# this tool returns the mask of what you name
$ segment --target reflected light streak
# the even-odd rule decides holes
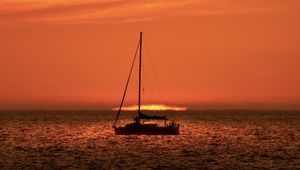
[[[174,111],[183,111],[187,110],[187,107],[170,106],[158,104],[154,104],[150,105],[141,105],[141,110],[154,111],[165,111],[169,110]],[[138,110],[138,106],[137,105],[133,105],[131,106],[126,106],[122,108],[122,110],[127,111],[134,111]],[[119,107],[114,107],[113,110],[115,110],[115,111],[119,109]]]

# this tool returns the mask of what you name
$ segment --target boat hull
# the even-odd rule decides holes
[[[170,126],[160,127],[154,124],[150,125],[133,125],[122,127],[115,127],[115,134],[118,135],[179,135],[179,126]]]

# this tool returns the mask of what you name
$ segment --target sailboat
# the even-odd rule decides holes
[[[121,103],[118,111],[117,114],[115,122],[113,126],[116,135],[179,135],[179,124],[175,123],[175,121],[169,121],[167,117],[165,116],[153,116],[147,115],[141,112],[141,97],[142,75],[142,68],[141,70],[142,62],[142,52],[143,34],[141,31],[138,45],[136,53],[130,69],[129,77],[128,77],[125,89]],[[127,89],[130,79],[133,68],[136,58],[138,50],[139,48],[139,67],[138,100],[138,107],[137,114],[134,118],[132,123],[127,124],[123,127],[117,127],[117,124],[119,116],[121,112],[124,100],[126,95]],[[163,121],[164,121],[164,125],[160,125],[156,123],[143,123],[148,120]]]

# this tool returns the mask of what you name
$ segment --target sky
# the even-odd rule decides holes
[[[300,37],[300,0],[253,0],[249,1],[233,0],[147,0],[6,0],[0,0],[0,109],[49,108],[109,108],[119,106],[131,64],[138,42],[140,30],[144,32],[143,61],[143,93],[142,104],[164,104],[194,108],[300,108],[300,51],[299,47]],[[135,68],[126,100],[127,105],[135,104],[137,100],[137,68]]]

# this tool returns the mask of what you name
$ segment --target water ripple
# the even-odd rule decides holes
[[[256,168],[279,169],[300,169],[300,112],[268,111],[201,111],[179,112],[165,112],[169,117],[178,121],[181,125],[180,136],[116,136],[111,127],[115,114],[109,111],[1,111],[0,116],[0,169],[252,169]],[[133,114],[129,112],[124,114],[120,123],[125,123],[131,120]]]

